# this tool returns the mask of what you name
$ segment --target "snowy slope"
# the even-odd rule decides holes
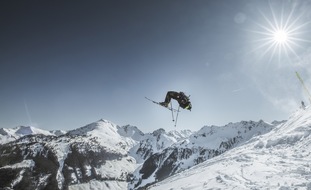
[[[172,189],[170,190],[189,189],[195,190],[210,189],[277,189],[282,190],[289,189],[306,190],[311,190],[311,107],[306,110],[299,110],[290,117],[288,121],[279,125],[267,133],[253,138],[244,144],[228,151],[223,154],[208,160],[191,168],[166,179],[149,188],[155,190]]]

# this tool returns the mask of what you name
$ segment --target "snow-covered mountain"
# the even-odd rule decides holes
[[[122,127],[118,126],[107,120],[100,120],[85,126],[74,130],[68,131],[65,135],[61,130],[58,136],[54,133],[45,131],[31,127],[20,127],[12,129],[1,129],[1,137],[4,139],[0,145],[0,188],[27,189],[75,189],[79,188],[86,189],[127,189],[129,179],[136,168],[136,159],[129,153],[137,151],[135,147],[141,142],[147,141],[151,143],[150,152],[169,146],[163,144],[171,141],[176,142],[181,135],[176,135],[176,139],[167,135],[161,130],[150,133],[144,134],[136,127],[128,125]],[[15,138],[10,140],[8,137]]]
[[[287,190],[291,189],[300,190],[311,190],[311,107],[306,110],[299,110],[290,117],[288,121],[280,124],[269,132],[254,137],[242,144],[216,157],[209,159],[202,163],[168,178],[156,184],[152,185],[149,189],[153,190],[174,189],[190,189],[194,190],[211,189],[239,189],[243,190],[254,189],[272,189]]]
[[[206,126],[194,133],[188,130],[167,132],[163,129],[158,129],[151,133],[144,133],[134,126],[119,126],[107,120],[100,120],[80,128],[66,132],[62,131],[44,132],[31,127],[10,129],[0,129],[1,140],[0,147],[0,189],[81,189],[85,190],[96,189],[173,189],[261,189],[265,188],[276,189],[311,189],[310,155],[311,109],[298,111],[290,117],[288,121],[276,122],[270,124],[263,121],[245,121],[234,123],[230,123],[224,126]]]
[[[171,145],[154,152],[143,158],[147,158],[144,162],[134,173],[134,177],[129,186],[130,189],[137,189],[153,183],[157,181],[160,181],[174,174],[182,171],[216,156],[217,156],[230,149],[248,140],[252,137],[258,135],[263,134],[272,130],[273,125],[261,121],[257,122],[249,121],[250,122],[243,121],[236,123],[231,123],[223,127],[211,126],[207,126],[185,138],[181,139],[178,141],[162,144],[167,144]]]
[[[153,154],[160,152],[166,148],[179,141],[185,138],[187,138],[193,133],[189,130],[184,130],[179,132],[177,131],[171,131],[167,133],[163,128],[156,130],[152,133],[148,133],[141,137],[139,143],[138,143],[133,147],[131,149],[129,153],[135,158],[138,164],[142,163]]]
[[[22,187],[25,189],[45,189],[49,187],[51,189],[70,189],[73,185],[78,183],[82,186],[92,180],[96,179],[98,184],[105,186],[116,186],[122,189],[127,188],[127,177],[129,173],[132,173],[135,168],[135,160],[127,154],[129,148],[128,144],[131,144],[133,140],[124,138],[117,133],[117,126],[105,120],[99,121],[78,129],[70,131],[65,135],[57,136],[49,134],[47,135],[30,133],[21,137],[15,141],[0,145],[0,151],[1,155],[0,162],[0,189],[4,187],[18,189]],[[26,134],[27,130],[23,130],[23,134]]]
[[[24,136],[31,135],[41,134],[49,136],[50,135],[58,135],[54,133],[44,130],[29,126],[19,126],[11,129],[9,128],[0,128],[0,144],[3,144],[8,142],[13,141]]]

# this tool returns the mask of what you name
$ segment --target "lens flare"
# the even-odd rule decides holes
[[[298,51],[305,49],[302,43],[310,43],[311,41],[306,39],[310,35],[306,35],[311,32],[306,30],[310,27],[310,19],[306,20],[305,16],[305,12],[296,4],[292,5],[284,4],[277,4],[274,9],[270,2],[269,4],[269,8],[264,11],[259,9],[260,14],[258,18],[261,22],[254,21],[255,27],[256,29],[250,31],[255,34],[256,40],[253,40],[255,47],[252,52],[254,52],[262,58],[270,56],[270,63],[274,58],[278,57],[279,61],[286,59],[290,60],[291,58],[299,59],[299,55]]]

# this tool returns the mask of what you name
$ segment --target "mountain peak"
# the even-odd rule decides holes
[[[27,135],[33,135],[37,134],[50,135],[55,135],[50,132],[42,129],[41,129],[31,126],[20,126],[13,129],[13,130],[16,135],[24,136]]]
[[[126,126],[118,127],[118,132],[121,136],[126,137],[132,138],[132,139],[137,141],[141,140],[144,135],[144,133],[135,126],[127,125]]]
[[[158,136],[162,134],[165,134],[166,132],[163,128],[159,128],[161,129],[158,129],[152,132],[154,133],[151,133],[155,136]]]
[[[0,135],[8,135],[8,133],[4,128],[0,128]]]
[[[113,123],[110,121],[105,119],[101,119],[96,122],[98,122],[109,123]]]
[[[34,133],[34,131],[32,127],[28,126],[22,126],[18,127],[18,128],[15,133],[17,134],[24,135],[29,135]]]
[[[72,135],[85,135],[89,133],[93,133],[94,131],[111,130],[117,130],[117,125],[109,121],[104,119],[101,119],[96,122],[91,123],[83,127],[72,130],[67,133],[67,134]]]

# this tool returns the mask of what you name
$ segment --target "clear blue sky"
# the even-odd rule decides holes
[[[170,112],[145,100],[145,96],[162,102],[168,90],[182,91],[190,95],[193,106],[192,112],[183,110],[179,116],[178,129],[198,130],[205,125],[222,125],[243,120],[262,120],[269,121],[287,119],[290,113],[298,108],[301,100],[309,103],[305,94],[294,72],[299,71],[306,84],[310,84],[310,66],[308,62],[310,55],[310,24],[306,23],[311,19],[310,9],[311,5],[310,1],[279,1],[217,0],[200,1],[196,0],[123,1],[0,1],[0,20],[1,24],[0,37],[0,127],[10,128],[20,125],[32,125],[46,130],[59,129],[67,130],[80,127],[103,118],[120,125],[132,124],[147,132],[160,128],[170,130],[174,129]],[[271,46],[270,29],[277,24],[287,25],[291,33],[291,43],[277,47]]]

